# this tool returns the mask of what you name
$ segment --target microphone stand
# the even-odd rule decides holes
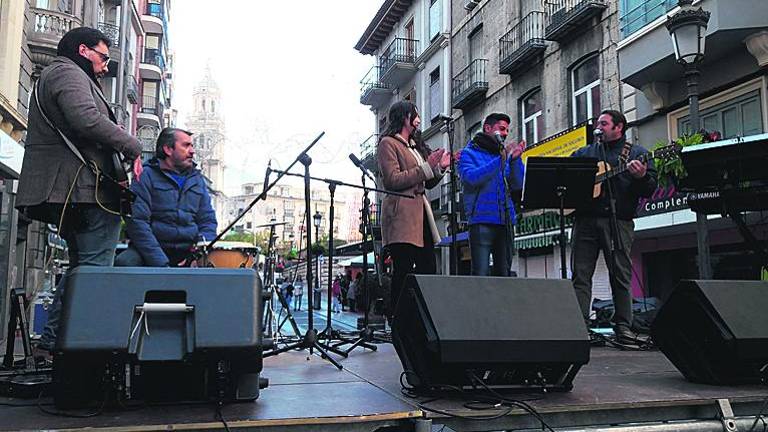
[[[308,326],[303,338],[298,342],[276,349],[264,354],[264,357],[275,355],[296,349],[308,349],[311,356],[315,348],[318,351],[323,359],[327,360],[342,371],[342,366],[334,359],[329,355],[325,347],[319,343],[317,331],[314,327],[313,319],[314,313],[311,307],[308,307]],[[312,217],[310,212],[306,211],[305,223],[308,242],[306,252],[306,288],[308,293],[313,293],[313,285],[312,264],[311,235]],[[311,204],[310,199],[311,192],[310,187],[310,180],[311,178],[309,168],[312,162],[311,158],[304,151],[299,157],[298,161],[304,165],[304,190],[305,208],[309,209]],[[276,181],[283,177],[296,161],[293,162],[287,170],[281,173]]]
[[[616,212],[616,201],[613,188],[613,179],[609,178],[604,182],[607,187],[607,195],[609,202],[609,211],[611,238],[610,251],[611,256],[609,264],[610,266],[610,274],[616,275],[616,261],[615,252],[623,250],[623,245],[618,236],[619,235],[618,224]],[[597,136],[598,143],[603,161],[606,165],[610,164],[607,158],[606,144],[603,138],[602,134]]]
[[[459,273],[458,266],[458,251],[457,236],[458,226],[456,213],[457,209],[456,199],[457,189],[456,170],[454,152],[454,126],[453,117],[443,116],[444,121],[448,138],[450,157],[449,180],[450,191],[449,224],[451,232],[451,245],[449,251],[450,258],[449,261],[449,275],[455,275]]]
[[[510,276],[512,273],[511,265],[513,257],[512,256],[514,246],[513,241],[514,228],[512,224],[510,216],[509,201],[511,197],[511,191],[506,173],[506,167],[509,157],[504,151],[504,147],[503,143],[499,143],[500,162],[499,167],[503,182],[503,198],[504,206],[505,238],[507,261],[503,264],[506,268],[507,274],[504,276]],[[510,173],[512,173],[511,160],[510,163]],[[494,255],[494,261],[497,259]]]
[[[337,330],[333,328],[331,319],[332,315],[332,293],[333,251],[334,231],[333,226],[335,203],[335,191],[337,186],[343,186],[364,190],[363,218],[364,224],[369,214],[367,203],[369,203],[367,196],[368,192],[372,190],[376,192],[395,195],[412,199],[415,196],[372,188],[365,187],[365,175],[362,175],[362,186],[331,179],[310,177],[310,179],[323,182],[329,185],[330,197],[330,216],[328,267],[328,284],[326,322],[326,328],[318,334],[318,339],[326,342],[320,344],[324,349],[346,357],[358,345],[376,352],[377,347],[369,343],[372,338],[364,338],[352,339],[345,337]],[[364,269],[363,278],[366,289],[366,298],[370,298],[367,292],[367,250],[365,246],[367,237],[364,232],[363,245],[363,263]],[[303,175],[278,170],[273,171],[285,175],[301,177]],[[365,327],[368,328],[368,313],[369,307],[366,306],[364,322]],[[348,343],[353,346],[345,351],[338,348]],[[370,304],[369,299],[366,303]]]

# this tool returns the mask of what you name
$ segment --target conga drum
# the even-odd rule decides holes
[[[197,263],[198,267],[231,268],[252,268],[259,250],[259,248],[249,243],[243,242],[225,241],[215,242],[214,247],[209,249],[207,255],[200,258]]]

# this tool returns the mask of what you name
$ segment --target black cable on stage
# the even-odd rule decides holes
[[[222,405],[218,403],[216,405],[216,412],[215,416],[216,420],[220,421],[224,427],[225,431],[230,432],[230,429],[227,422],[224,417],[222,411]]]

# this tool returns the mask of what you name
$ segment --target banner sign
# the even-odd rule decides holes
[[[546,138],[538,143],[528,146],[522,156],[524,164],[529,156],[554,157],[565,157],[569,156],[576,150],[593,142],[593,126],[591,122],[586,122],[551,137]]]

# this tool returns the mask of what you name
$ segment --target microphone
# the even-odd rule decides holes
[[[375,183],[375,179],[373,178],[365,167],[362,162],[354,153],[350,153],[348,157],[352,162],[352,163],[356,166],[362,171],[365,176],[369,178]]]
[[[503,151],[504,147],[505,137],[503,137],[499,131],[495,131],[494,134],[495,139],[497,142],[499,146],[499,151]]]
[[[594,129],[593,131],[593,135],[596,141],[598,142],[602,142],[603,136],[604,133],[602,129]]]
[[[271,168],[271,159],[269,159],[268,164],[266,171],[265,179],[264,181],[262,194],[264,194],[267,190],[269,182],[269,179],[272,171]]]

